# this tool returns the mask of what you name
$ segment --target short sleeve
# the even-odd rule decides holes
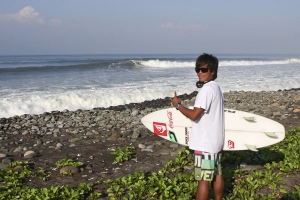
[[[210,107],[213,100],[213,90],[209,87],[204,86],[199,92],[196,97],[196,98],[195,102],[194,107],[202,108],[207,112],[209,112]]]

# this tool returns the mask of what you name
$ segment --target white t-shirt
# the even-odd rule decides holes
[[[201,108],[205,110],[199,118],[192,123],[192,127],[189,146],[190,149],[212,153],[216,153],[220,152],[223,148],[224,142],[224,100],[222,91],[218,84],[214,81],[210,81],[203,86],[198,93],[195,102],[194,107]]]

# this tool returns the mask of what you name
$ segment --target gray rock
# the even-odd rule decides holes
[[[3,153],[0,153],[0,158],[5,158],[7,155]]]
[[[131,136],[132,139],[135,139],[139,137],[140,135],[140,133],[136,132],[134,132]]]
[[[92,134],[93,132],[94,134],[99,135],[100,133],[98,131],[94,130],[92,130]]]
[[[145,145],[141,144],[139,144],[138,147],[142,149],[145,149],[147,147]]]
[[[85,168],[88,169],[93,169],[93,165],[91,164],[87,164]]]
[[[13,168],[12,171],[15,172],[22,172],[24,170],[23,166],[17,166]]]
[[[71,143],[81,140],[81,138],[72,138],[68,141]]]
[[[22,131],[22,135],[28,135],[29,133],[28,129],[27,131],[26,129],[23,133]]]
[[[47,126],[45,127],[52,128],[56,125],[52,123],[48,124],[45,125]]]
[[[60,143],[58,143],[57,142],[56,147],[62,147],[64,146]]]
[[[20,152],[22,151],[22,147],[17,147],[13,152],[13,153]]]
[[[5,164],[6,164],[6,165],[12,162],[13,161],[9,158],[5,158],[1,160],[3,161],[0,163]]]
[[[153,149],[149,149],[145,148],[145,149],[140,150],[142,151],[153,152]]]
[[[66,174],[71,173],[73,175],[77,174],[81,171],[76,167],[72,166],[64,166],[66,167],[62,167],[60,170],[60,174],[63,174],[68,175]]]
[[[36,142],[37,145],[43,144],[42,143],[41,139],[37,139]]]
[[[88,132],[87,131],[86,136],[90,136],[95,134],[92,132]]]
[[[139,113],[139,111],[137,110],[133,110],[131,114],[131,116],[137,116]]]
[[[6,169],[7,165],[7,164],[0,163],[0,169]]]
[[[174,143],[175,144],[171,144],[170,147],[171,148],[178,148],[180,146],[178,144]]]
[[[29,159],[36,157],[37,155],[34,151],[30,150],[24,153],[24,158]]]
[[[110,141],[116,141],[120,136],[121,135],[117,132],[113,132],[111,136],[109,138]]]
[[[276,116],[278,117],[282,115],[281,112],[273,112],[273,116],[277,117]]]

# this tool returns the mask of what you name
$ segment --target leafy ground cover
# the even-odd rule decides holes
[[[163,165],[163,167],[156,171],[146,171],[140,170],[126,176],[109,179],[99,182],[82,183],[75,187],[71,187],[64,185],[45,187],[29,187],[24,184],[34,177],[38,178],[42,181],[47,182],[50,175],[51,171],[47,169],[35,169],[30,166],[30,163],[22,162],[14,162],[9,164],[7,170],[0,170],[0,199],[106,199],[126,199],[124,200],[134,199],[138,200],[145,199],[193,199],[196,191],[196,182],[194,181],[192,156],[192,152],[184,147],[177,155],[177,157]],[[291,199],[296,200],[300,199],[300,127],[287,131],[285,140],[275,145],[262,149],[258,152],[243,151],[231,152],[224,152],[222,157],[223,167],[223,172],[225,180],[225,194],[224,199],[228,200],[245,199],[249,200],[254,199]],[[134,156],[134,148],[130,147],[120,148],[111,153],[116,157],[115,162],[126,162]],[[56,167],[61,168],[67,166],[79,167],[82,163],[67,159],[61,159],[56,162]],[[103,184],[107,189],[100,192],[94,189]],[[74,176],[71,172],[60,174],[60,176]],[[211,193],[209,198],[213,199],[213,193]],[[240,165],[245,162],[245,167]]]

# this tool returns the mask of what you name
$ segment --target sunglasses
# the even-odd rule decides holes
[[[196,67],[195,69],[196,73],[199,73],[201,71],[203,73],[207,73],[209,69],[210,68],[204,68]]]

